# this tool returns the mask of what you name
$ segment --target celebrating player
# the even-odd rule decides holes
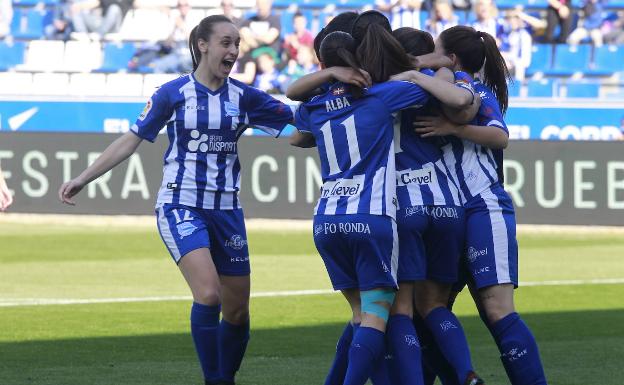
[[[385,27],[375,23],[368,23],[367,18],[377,18],[364,13],[359,18],[360,22],[369,24],[361,39],[356,55],[362,68],[370,74],[375,85],[365,90],[339,82],[331,85],[326,93],[316,97],[301,106],[296,117],[296,125],[301,132],[292,139],[295,144],[316,142],[320,153],[323,185],[314,220],[315,243],[325,263],[334,288],[342,291],[352,308],[354,324],[362,323],[356,329],[349,350],[349,360],[343,384],[364,384],[384,349],[384,333],[396,286],[396,229],[394,219],[395,176],[392,122],[392,113],[408,106],[426,102],[428,96],[419,86],[406,82],[381,83],[394,74],[410,68],[410,64],[403,50]],[[321,46],[321,60],[327,67],[348,65],[356,69],[357,65],[352,55],[355,51],[355,40],[347,33],[335,32],[326,36]]]
[[[165,84],[153,95],[129,132],[112,143],[92,165],[76,178],[60,186],[59,195],[62,202],[73,205],[73,198],[85,185],[114,167],[133,153],[143,140],[155,141],[161,128],[166,125],[170,144],[164,156],[164,174],[156,205],[158,229],[166,246],[190,287],[194,301],[191,311],[191,331],[206,384],[234,384],[234,377],[244,355],[249,337],[249,316],[250,268],[244,220],[238,197],[241,166],[237,154],[237,140],[246,128],[252,125],[276,136],[294,118],[290,108],[266,94],[230,78],[229,74],[238,56],[240,39],[238,30],[229,19],[220,14],[203,19],[191,32],[189,42],[194,68],[192,73]]]
[[[465,26],[455,26],[443,32],[436,42],[436,52],[449,58],[455,71],[464,71],[456,74],[470,82],[464,73],[475,74],[483,68],[483,81],[474,81],[474,88],[481,95],[482,103],[476,118],[469,125],[458,125],[440,117],[425,119],[415,122],[416,130],[424,136],[436,136],[453,135],[450,144],[444,147],[445,155],[445,164],[457,178],[465,203],[467,225],[466,244],[466,259],[473,296],[484,321],[494,338],[501,354],[501,359],[512,385],[545,385],[546,381],[536,342],[530,330],[515,311],[513,300],[514,288],[518,286],[518,253],[516,237],[515,214],[511,199],[502,187],[502,149],[507,146],[508,132],[503,117],[508,105],[507,84],[508,70],[492,36]]]

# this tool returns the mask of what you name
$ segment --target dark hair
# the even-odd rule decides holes
[[[321,43],[320,48],[320,53],[322,61],[327,67],[340,66],[350,67],[356,70],[360,70],[355,57],[356,51],[356,43],[352,36],[348,33],[340,31],[335,31],[326,36]],[[352,93],[356,98],[362,95],[362,91],[360,88],[350,85],[349,87]]]
[[[354,22],[351,30],[351,34],[354,38],[358,45],[361,43],[368,30],[371,25],[376,25],[380,26],[388,32],[392,33],[392,29],[388,18],[381,13],[377,11],[373,10],[368,11],[364,12],[357,17]]]
[[[189,48],[193,64],[193,71],[195,71],[198,67],[201,56],[199,49],[198,40],[200,39],[208,41],[213,32],[213,25],[220,23],[233,23],[230,19],[223,15],[212,15],[201,20],[199,24],[192,29],[189,38]]]
[[[362,68],[369,73],[374,83],[387,81],[391,76],[412,69],[411,63],[405,51],[401,45],[386,28],[379,24],[374,23],[369,25],[363,38],[356,51],[356,58]]]
[[[511,78],[504,59],[499,50],[495,39],[487,33],[475,30],[474,28],[466,26],[454,26],[442,32],[439,37],[446,54],[455,54],[460,62],[462,67],[471,73],[478,73],[483,66],[484,70],[484,83],[496,94],[502,113],[506,112],[508,105],[508,93],[507,80]]]
[[[313,44],[316,56],[321,61],[320,49],[321,43],[326,36],[331,33],[336,31],[340,31],[350,33],[353,25],[353,23],[358,16],[357,12],[348,11],[339,14],[332,19],[328,24],[328,25],[321,29],[315,38]]]
[[[415,56],[419,56],[431,53],[435,50],[435,44],[433,38],[430,33],[410,27],[404,27],[393,30],[392,34],[402,46],[408,54]]]

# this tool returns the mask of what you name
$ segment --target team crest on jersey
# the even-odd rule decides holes
[[[139,116],[139,120],[142,121],[143,121],[151,109],[153,104],[152,101],[151,97],[147,102],[143,110]]]
[[[225,109],[227,118],[228,117],[237,117],[240,115],[240,111],[237,105],[228,101],[225,101],[224,104]]]
[[[192,234],[197,228],[193,223],[189,222],[183,222],[178,224],[177,225],[177,231],[181,238],[183,238]]]
[[[333,95],[336,96],[341,95],[345,93],[345,88],[343,87],[336,87],[332,92]]]

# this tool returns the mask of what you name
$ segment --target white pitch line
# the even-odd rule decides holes
[[[92,304],[115,303],[150,302],[179,301],[188,301],[192,300],[192,296],[157,296],[153,297],[136,297],[104,298],[86,299],[24,298],[14,299],[10,298],[0,299],[0,307],[41,306],[58,305]],[[520,287],[539,286],[565,286],[588,285],[624,284],[624,278],[607,278],[606,279],[566,280],[530,281],[520,283]],[[322,289],[315,290],[278,291],[266,292],[259,292],[251,293],[251,298],[297,296],[320,295],[334,294],[338,293],[332,290]]]

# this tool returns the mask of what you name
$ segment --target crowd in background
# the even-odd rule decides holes
[[[389,15],[393,28],[412,27],[428,31],[435,37],[444,30],[461,22],[488,33],[496,38],[514,78],[522,80],[531,60],[531,48],[534,42],[579,44],[587,42],[597,46],[604,44],[624,44],[624,12],[604,12],[605,0],[585,0],[580,8],[572,7],[571,0],[549,0],[547,10],[536,13],[528,13],[520,6],[500,12],[493,0],[378,0],[370,5]],[[288,85],[299,77],[318,68],[318,62],[312,47],[314,34],[310,27],[312,23],[304,13],[296,12],[292,20],[291,33],[283,34],[279,12],[273,9],[272,0],[258,0],[255,9],[243,11],[234,7],[231,0],[222,0],[220,11],[234,21],[241,31],[240,56],[233,74],[235,78],[269,92],[282,93]],[[101,40],[107,34],[119,31],[125,16],[130,9],[155,7],[149,0],[61,0],[54,8],[51,20],[44,30],[46,39]],[[141,71],[159,73],[175,73],[191,71],[191,60],[187,47],[188,36],[196,21],[187,18],[191,7],[188,0],[179,0],[175,9],[163,9],[170,21],[168,38],[162,41],[141,43],[128,64],[128,71]],[[12,0],[0,0],[0,39],[9,38],[12,15]],[[329,13],[325,20],[320,20],[321,27],[332,17]],[[428,17],[423,18],[423,11]]]

